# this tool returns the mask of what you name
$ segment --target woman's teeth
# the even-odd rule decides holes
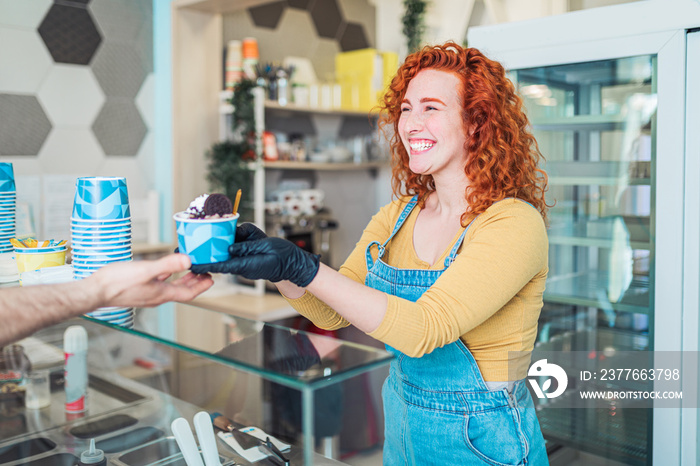
[[[411,150],[417,152],[421,152],[429,149],[435,144],[431,142],[421,142],[419,143],[411,143],[410,146]]]

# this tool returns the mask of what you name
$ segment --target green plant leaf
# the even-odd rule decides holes
[[[208,162],[208,173],[207,178],[213,192],[222,192],[233,200],[238,189],[242,189],[242,200],[239,210],[242,221],[253,221],[253,177],[254,171],[250,163],[256,160],[255,147],[254,97],[251,91],[256,86],[252,80],[244,80],[235,87],[231,103],[234,108],[232,118],[232,139],[215,143],[207,150],[206,155]]]

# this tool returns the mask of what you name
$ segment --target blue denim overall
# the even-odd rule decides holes
[[[390,367],[390,373],[382,389],[385,417],[384,465],[437,465],[441,466],[472,465],[549,465],[546,450],[531,396],[523,380],[514,382],[511,389],[489,390],[471,353],[461,339],[457,340],[419,358],[412,358],[387,345],[387,349],[395,355]],[[414,302],[429,288],[454,260],[468,228],[459,237],[446,259],[442,270],[400,269],[388,265],[382,261],[386,246],[401,227],[418,201],[415,196],[403,210],[389,238],[382,244],[375,241],[367,245],[366,256],[368,273],[365,282],[367,286]],[[369,251],[374,245],[378,246],[378,259],[374,261]]]

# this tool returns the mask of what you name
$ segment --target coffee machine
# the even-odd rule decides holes
[[[331,249],[332,231],[338,228],[338,223],[332,216],[329,209],[324,207],[314,214],[287,215],[283,214],[266,214],[266,231],[268,235],[287,239],[299,247],[311,253],[320,255],[323,263],[331,266]]]

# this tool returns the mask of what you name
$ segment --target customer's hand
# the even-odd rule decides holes
[[[174,273],[185,271],[191,266],[191,260],[184,254],[173,254],[154,261],[147,260],[141,261],[115,263],[102,268],[84,280],[98,289],[100,294],[100,307],[122,306],[127,307],[151,307],[170,301],[190,301],[213,285],[212,277],[206,274],[200,275],[189,273],[177,279],[170,281],[165,281]]]
[[[238,242],[229,247],[230,259],[219,263],[193,265],[191,269],[194,273],[227,273],[239,275],[249,279],[265,279],[275,282],[287,280],[301,287],[307,286],[315,277],[319,269],[320,256],[308,252],[298,247],[289,241],[279,238],[265,238],[263,239]]]

